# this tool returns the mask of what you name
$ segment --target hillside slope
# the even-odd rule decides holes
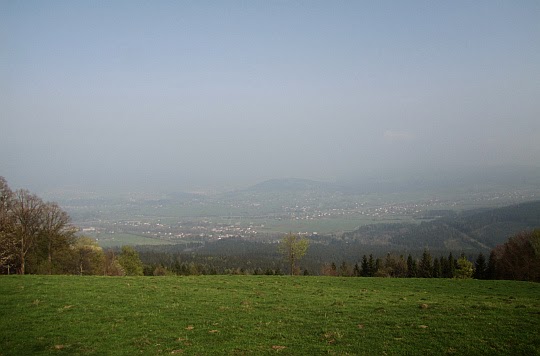
[[[363,226],[353,232],[345,233],[343,237],[346,240],[354,240],[365,244],[378,245],[386,245],[406,249],[424,247],[432,249],[457,250],[489,250],[505,241],[512,235],[523,230],[536,228],[540,226],[540,201],[534,201],[500,208],[465,211],[418,224],[384,224]]]

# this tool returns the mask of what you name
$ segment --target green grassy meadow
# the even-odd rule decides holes
[[[172,354],[198,355],[291,354],[352,354],[452,354],[469,355],[518,354],[529,355],[540,354],[540,284],[508,281],[451,280],[266,276],[123,277],[37,276],[0,276],[0,355],[67,354],[97,355]]]

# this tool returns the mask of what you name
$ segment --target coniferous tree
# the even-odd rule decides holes
[[[440,257],[441,273],[441,277],[444,278],[449,278],[449,267],[447,258],[446,258],[442,256]]]
[[[369,275],[369,264],[366,255],[363,255],[361,265],[361,276],[364,277],[368,277]]]
[[[350,276],[349,267],[345,261],[343,261],[340,267],[339,271],[339,275],[342,276]]]
[[[456,261],[454,258],[452,253],[450,251],[446,264],[447,268],[446,272],[444,276],[446,278],[454,278],[455,274],[455,271]]]
[[[483,254],[481,253],[480,253],[477,258],[475,262],[475,266],[474,277],[476,279],[486,279],[487,271],[487,267],[486,260]]]
[[[420,260],[419,271],[419,276],[423,278],[430,278],[432,277],[433,269],[432,258],[430,254],[427,249],[424,249],[424,250],[421,261]]]
[[[495,279],[497,278],[496,267],[496,261],[495,250],[491,250],[489,258],[487,265],[486,272],[486,279]]]
[[[356,278],[357,277],[361,276],[361,271],[359,266],[357,262],[354,267],[353,274]]]
[[[375,262],[372,254],[370,254],[368,262],[368,275],[369,277],[373,277],[375,273]]]
[[[416,267],[415,262],[410,254],[409,254],[407,258],[407,277],[411,278],[416,277]]]
[[[375,261],[375,267],[373,272],[373,276],[374,276],[378,273],[377,272],[381,270],[383,265],[382,260],[379,258],[378,257]]]
[[[454,274],[456,269],[456,261],[453,256],[451,251],[449,255],[448,254],[448,259],[444,262],[443,275],[444,278],[454,278]]]
[[[441,278],[442,276],[442,272],[440,260],[439,258],[435,258],[433,264],[433,268],[432,277],[435,278]]]

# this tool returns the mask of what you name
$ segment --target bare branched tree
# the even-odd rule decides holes
[[[39,197],[26,190],[17,190],[14,194],[13,206],[11,212],[13,219],[13,225],[8,234],[10,238],[14,240],[15,248],[15,252],[17,256],[19,273],[24,275],[26,264],[26,256],[37,240],[41,231],[43,215],[45,205]]]
[[[15,258],[15,250],[14,241],[10,232],[13,226],[11,213],[10,215],[13,199],[13,193],[9,187],[4,177],[0,177],[0,267],[7,268],[8,274]]]
[[[42,217],[42,223],[40,235],[40,241],[47,254],[47,270],[48,274],[52,274],[53,262],[53,256],[56,250],[57,251],[72,244],[74,236],[77,230],[70,223],[70,216],[55,203],[48,203],[43,206]]]

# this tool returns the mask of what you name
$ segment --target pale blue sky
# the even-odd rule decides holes
[[[333,180],[380,172],[395,174],[449,165],[540,164],[540,1],[112,1],[0,1],[0,173],[14,186],[102,185],[163,188],[179,190],[197,187],[249,184],[277,176]]]

